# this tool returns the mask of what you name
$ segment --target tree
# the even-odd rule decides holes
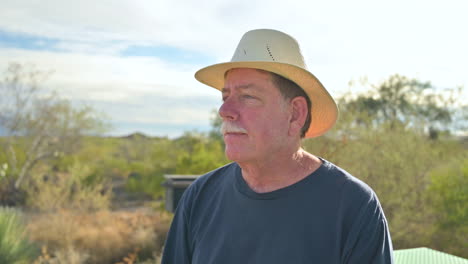
[[[98,116],[92,107],[87,106],[81,107],[74,107],[70,101],[60,98],[56,92],[48,91],[41,86],[51,73],[38,70],[31,66],[26,66],[16,63],[11,63],[6,70],[0,83],[0,130],[5,136],[0,143],[2,150],[6,153],[6,158],[10,168],[8,176],[14,179],[14,188],[19,189],[35,165],[41,161],[76,151],[80,144],[81,137],[87,134],[95,134],[103,132],[107,126]]]
[[[372,87],[370,91],[359,95],[353,98],[342,98],[340,106],[343,114],[350,111],[354,114],[360,113],[360,117],[355,119],[357,124],[367,126],[378,125],[384,123],[388,123],[391,130],[397,126],[412,127],[418,127],[422,126],[426,132],[428,132],[431,138],[437,138],[438,133],[454,121],[453,119],[456,109],[453,104],[457,102],[457,95],[461,94],[461,88],[457,89],[448,89],[444,92],[437,92],[430,82],[422,82],[416,79],[412,79],[396,74],[389,77],[388,79],[377,85],[369,84],[365,78],[362,82],[363,85]]]

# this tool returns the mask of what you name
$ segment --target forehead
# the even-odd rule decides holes
[[[224,87],[222,91],[239,88],[240,89],[268,89],[273,86],[271,79],[271,74],[265,71],[255,69],[245,68],[236,68],[228,71],[225,75],[225,83]]]

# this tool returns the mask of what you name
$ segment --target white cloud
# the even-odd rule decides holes
[[[260,1],[232,1],[226,0],[210,1],[206,0],[200,1],[126,1],[120,0],[94,1],[86,0],[73,2],[57,0],[28,1],[4,0],[2,4],[0,28],[17,32],[23,32],[60,39],[79,42],[97,46],[101,43],[111,46],[112,41],[122,41],[127,45],[131,43],[158,45],[167,45],[214,54],[221,59],[229,59],[242,33],[252,28],[276,28],[288,32],[300,40],[303,46],[312,58],[321,57],[326,54],[327,59],[337,59],[356,58],[355,53],[361,57],[378,56],[384,53],[393,57],[424,56],[432,52],[431,56],[442,57],[446,52],[451,57],[468,45],[468,38],[464,33],[468,19],[464,13],[468,4],[461,0],[446,0],[443,5],[438,1],[395,1],[383,3],[369,0],[353,1],[319,1],[293,0],[286,3],[280,0]]]
[[[213,90],[204,88],[194,80],[193,73],[201,66],[193,65],[174,65],[156,58],[144,57],[122,57],[106,55],[96,55],[42,51],[30,51],[15,49],[0,49],[0,67],[5,68],[10,61],[35,64],[40,70],[54,70],[51,81],[63,85],[63,89],[71,89],[76,87],[67,88],[68,85],[77,86],[81,86],[82,92],[86,92],[97,89],[105,91],[113,91],[121,89],[122,92],[127,91],[129,96],[137,94],[141,91],[151,91],[155,93],[178,95],[185,95],[198,94],[213,95]]]
[[[54,71],[44,85],[58,91],[60,95],[77,102],[84,102],[93,106],[98,110],[106,113],[114,123],[125,122],[131,122],[136,126],[133,130],[139,130],[137,124],[162,123],[168,125],[180,125],[179,129],[183,129],[183,123],[190,124],[199,123],[203,126],[208,127],[211,110],[217,107],[219,101],[219,94],[216,90],[200,84],[193,78],[194,66],[187,68],[187,66],[175,67],[155,58],[135,57],[120,57],[104,55],[94,55],[40,51],[28,51],[12,49],[0,49],[0,68],[5,69],[8,62],[12,61],[35,65],[37,69]],[[161,133],[153,129],[145,132],[157,135]],[[184,132],[173,129],[172,136]],[[205,102],[200,105],[196,102]]]

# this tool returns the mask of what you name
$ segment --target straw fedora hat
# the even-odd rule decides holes
[[[201,69],[195,73],[195,78],[202,83],[220,90],[224,87],[224,81],[225,73],[231,69],[236,68],[250,68],[259,69],[275,73],[294,82],[304,90],[312,102],[312,106],[310,110],[311,116],[311,123],[309,128],[305,135],[305,139],[319,136],[323,134],[333,127],[338,117],[338,109],[336,103],[328,92],[316,77],[307,70],[298,42],[290,36],[282,32],[269,29],[258,29],[246,32],[240,41],[230,62],[215,64]]]

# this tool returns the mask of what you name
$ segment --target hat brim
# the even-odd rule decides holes
[[[311,112],[311,123],[309,128],[305,135],[305,138],[312,138],[322,135],[332,128],[338,118],[338,109],[336,103],[328,92],[320,82],[313,74],[302,68],[289,64],[276,62],[258,61],[244,61],[242,62],[231,62],[215,64],[201,69],[195,73],[195,78],[202,83],[220,90],[224,87],[224,81],[225,73],[231,69],[236,68],[248,68],[259,69],[275,73],[288,79],[294,82],[304,90],[309,97],[312,103]]]

